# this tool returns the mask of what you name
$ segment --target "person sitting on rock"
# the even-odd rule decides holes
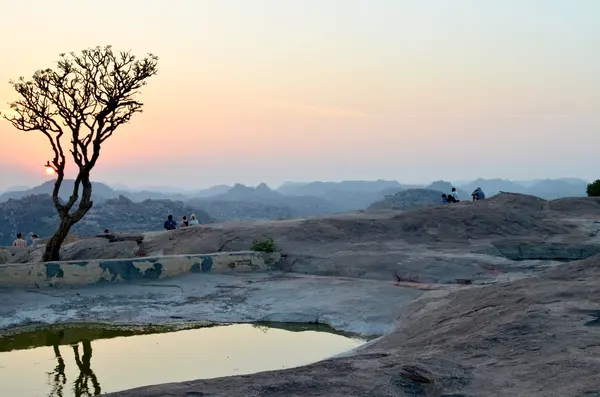
[[[448,199],[447,195],[444,192],[441,196],[442,200],[442,203],[447,203],[449,202]]]
[[[196,225],[200,224],[199,223],[195,214],[191,214],[191,218],[189,222],[190,227],[191,226]]]
[[[473,191],[472,195],[473,201],[481,200],[485,199],[485,195],[481,188],[479,187]]]
[[[172,215],[168,215],[168,217],[167,221],[165,221],[164,225],[164,229],[167,230],[175,230],[177,227],[176,223],[173,219],[173,217]]]
[[[13,245],[14,247],[25,248],[27,247],[27,242],[22,238],[22,234],[17,232],[16,239],[13,243]]]
[[[27,243],[28,246],[31,246],[33,242],[33,236],[36,235],[32,232],[29,232],[26,239],[25,239]]]
[[[189,221],[188,221],[186,216],[183,216],[182,219],[180,226],[181,228],[186,227],[190,226],[189,225]]]
[[[451,192],[448,196],[449,203],[450,202],[455,203],[460,201],[460,198],[456,188],[453,187]]]

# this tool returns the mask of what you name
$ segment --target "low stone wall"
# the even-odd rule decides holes
[[[35,287],[76,286],[106,282],[127,282],[141,280],[161,279],[187,273],[233,273],[277,270],[281,268],[281,253],[243,252],[230,252],[209,254],[144,257],[125,259],[71,261],[42,263],[8,264],[0,265],[0,287],[10,287],[14,288]]]

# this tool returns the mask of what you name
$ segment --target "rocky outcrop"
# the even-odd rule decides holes
[[[453,190],[451,189],[457,187],[446,181],[440,180],[441,181],[436,181],[427,186],[425,189],[433,190],[442,192],[448,194]],[[471,195],[472,190],[468,192],[462,189],[457,188],[457,191],[461,200],[471,200]]]
[[[298,368],[247,375],[150,386],[110,394],[106,397],[213,396],[313,396],[318,397],[341,396],[483,397],[490,396],[567,397],[596,396],[600,391],[600,363],[597,359],[599,329],[596,325],[600,311],[597,300],[600,295],[600,256],[564,265],[534,277],[485,287],[469,287],[447,294],[431,294],[415,301],[407,307],[393,332],[346,355]]]
[[[60,256],[63,261],[77,260],[84,260],[102,257],[103,259],[132,258],[138,256],[139,250],[139,244],[135,241],[112,241],[101,238],[94,238],[90,239],[85,239],[75,244],[73,243],[64,245],[61,249]]]
[[[245,221],[210,224],[167,232],[145,233],[139,245],[139,255],[199,254],[213,252],[247,250],[255,238],[273,238],[277,246],[285,255],[286,268],[294,272],[388,280],[417,280],[423,282],[459,283],[465,280],[486,280],[493,274],[519,272],[529,266],[543,268],[544,264],[529,264],[517,262],[535,259],[542,262],[583,258],[593,254],[600,245],[600,206],[595,198],[567,199],[549,202],[530,196],[511,194],[502,194],[483,201],[429,206],[404,212],[385,211],[379,212],[354,213],[316,218],[273,221]],[[81,247],[77,257],[117,258],[118,251],[101,242],[88,243],[75,242],[72,249]],[[131,256],[132,251],[124,249],[121,257]],[[131,235],[139,242],[139,236]]]
[[[141,232],[162,230],[167,215],[171,214],[177,219],[184,215],[189,216],[194,212],[201,223],[209,223],[214,219],[200,208],[185,205],[181,202],[166,200],[147,200],[140,203],[135,203],[123,196],[95,204],[84,218],[72,228],[72,232],[79,236],[94,236],[108,228],[111,232],[125,232],[136,231]],[[0,245],[11,245],[18,231],[25,236],[29,233],[35,233],[41,237],[51,236],[55,231],[59,223],[59,219],[51,199],[48,195],[26,196],[19,200],[11,199],[4,203],[0,203]]]
[[[100,259],[130,258],[138,256],[140,241],[123,239],[121,240],[112,240],[102,237],[82,239],[72,243],[64,244],[61,248],[60,254],[61,260],[80,260],[102,258]],[[45,245],[40,243],[40,245],[25,248],[7,247],[0,249],[0,264],[13,263],[41,262],[43,256]]]
[[[370,205],[367,209],[371,211],[380,210],[409,210],[421,207],[440,204],[442,192],[428,189],[408,189],[396,193]]]
[[[272,237],[283,254],[285,269],[297,274],[267,278],[296,279],[271,289],[260,298],[250,294],[259,289],[257,279],[235,280],[235,288],[223,288],[219,279],[208,289],[216,302],[209,313],[222,321],[290,320],[328,322],[343,329],[352,322],[346,317],[332,315],[340,285],[347,285],[344,310],[354,319],[353,329],[389,333],[356,351],[304,367],[221,379],[198,380],[146,387],[112,394],[119,397],[210,396],[418,396],[422,397],[477,396],[594,396],[600,389],[598,350],[598,297],[600,293],[600,255],[569,264],[556,261],[595,253],[600,244],[599,228],[600,208],[596,199],[570,199],[550,202],[522,194],[501,194],[486,200],[445,205],[433,205],[406,211],[378,211],[298,220],[237,222],[207,225],[144,235],[137,255],[200,254],[248,249],[255,238]],[[94,288],[86,298],[43,297],[48,311],[6,308],[4,318],[18,317],[20,323],[32,322],[29,312],[44,312],[48,318],[77,319],[102,316],[109,321],[167,321],[173,314],[187,321],[205,319],[210,302],[183,307],[185,288],[169,283],[178,293],[161,286],[152,293],[138,285],[138,295],[128,297],[126,290],[105,292]],[[223,303],[224,292],[215,295],[213,287],[231,291],[233,307]],[[209,281],[193,279],[186,282],[206,292]],[[389,324],[377,319],[383,311],[389,315]],[[122,293],[129,304],[113,300]],[[373,322],[382,322],[370,329],[361,325]],[[110,246],[110,239],[98,238]],[[159,306],[156,296],[164,296]]]

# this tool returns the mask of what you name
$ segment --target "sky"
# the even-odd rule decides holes
[[[418,184],[435,180],[466,180],[478,177],[520,179],[573,176],[589,180],[600,178],[598,148],[600,125],[600,2],[596,0],[486,0],[101,0],[0,0],[0,32],[2,39],[0,66],[0,110],[17,97],[8,80],[32,75],[35,70],[54,66],[60,53],[111,44],[115,50],[129,50],[140,56],[151,52],[159,57],[159,74],[150,79],[141,96],[145,109],[106,142],[92,180],[135,187],[164,185],[193,189],[224,183],[267,184],[276,186],[284,181],[387,179]],[[0,188],[39,183],[47,178],[43,164],[52,157],[50,148],[41,133],[16,131],[8,122],[0,121]]]

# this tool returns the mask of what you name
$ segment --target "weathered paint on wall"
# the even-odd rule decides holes
[[[0,287],[22,288],[27,287],[73,286],[106,282],[126,282],[167,278],[186,273],[232,273],[266,271],[280,269],[282,259],[280,253],[265,253],[248,251],[244,252],[219,253],[196,255],[180,255],[153,257],[145,257],[125,259],[76,261],[16,264],[8,264],[0,265]]]

